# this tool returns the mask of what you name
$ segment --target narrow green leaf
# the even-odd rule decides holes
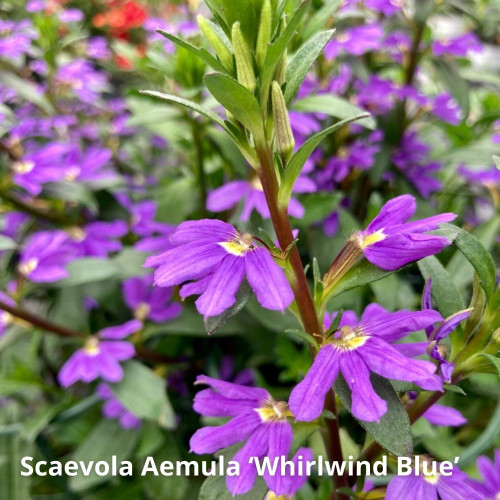
[[[435,58],[433,61],[436,71],[438,77],[449,91],[462,110],[464,117],[468,117],[470,108],[469,95],[469,90],[467,82],[463,79],[455,65],[455,63],[443,58]]]
[[[317,351],[319,348],[317,341],[309,334],[301,330],[295,329],[288,329],[284,332],[299,338],[313,346]]]
[[[261,99],[262,109],[266,109],[269,96],[269,89],[279,62],[282,56],[295,33],[310,2],[310,0],[304,0],[298,8],[282,34],[271,44],[268,50],[262,71],[260,84],[261,88]]]
[[[458,235],[454,241],[455,244],[475,269],[479,278],[480,283],[489,301],[494,293],[496,275],[495,264],[490,254],[477,238],[468,232],[460,229]]]
[[[125,429],[121,428],[116,420],[103,419],[93,428],[90,434],[82,442],[72,455],[71,459],[78,462],[81,461],[88,465],[91,462],[106,461],[110,463],[112,455],[116,456],[117,463],[119,467],[121,461],[125,460],[129,457],[137,442],[140,431],[136,429]],[[98,476],[93,469],[88,477],[82,473],[70,478],[69,483],[72,490],[78,491],[82,491],[112,478],[111,474],[104,476]]]
[[[156,32],[160,34],[175,44],[187,50],[191,53],[205,62],[209,66],[216,71],[227,73],[226,68],[213,56],[208,51],[203,48],[197,47],[161,29],[157,29]]]
[[[254,138],[257,143],[262,142],[264,137],[264,130],[262,117],[259,105],[254,95],[248,90],[231,77],[220,73],[213,73],[205,76],[204,80],[207,87],[210,92],[221,105],[226,109],[253,134]]]
[[[289,104],[295,96],[311,67],[326,45],[332,37],[335,30],[329,30],[329,31],[318,33],[310,40],[300,47],[298,51],[295,53],[287,67],[286,74],[286,86],[284,94],[286,103]]]
[[[0,251],[9,250],[15,249],[17,246],[16,242],[10,238],[6,236],[2,235],[0,235]]]
[[[301,34],[303,39],[306,40],[325,27],[326,21],[331,17],[334,12],[336,12],[341,5],[343,0],[329,0],[325,1],[323,7],[316,11],[307,23],[305,28]]]
[[[44,94],[39,91],[35,84],[28,80],[20,77],[7,71],[0,71],[0,82],[7,87],[15,90],[17,95],[36,105],[42,110],[48,114],[54,114],[53,108],[50,102]]]
[[[175,425],[175,415],[166,394],[166,385],[165,380],[156,375],[153,371],[141,363],[131,360],[124,364],[124,375],[122,380],[118,383],[111,386],[112,391],[125,407],[139,418],[143,418],[155,421],[160,425],[167,428],[173,428]]]
[[[480,353],[479,355],[484,357],[488,359],[493,366],[497,369],[499,377],[500,375],[500,358],[497,357],[490,354],[484,353]]]
[[[9,426],[0,427],[0,498],[7,500],[26,500],[32,498],[30,491],[33,477],[25,477],[21,476],[21,459],[26,456],[33,456],[33,445],[27,440],[14,428],[12,433],[8,432],[5,433],[1,432]]]
[[[288,163],[284,173],[283,182],[280,187],[279,198],[279,203],[283,206],[287,205],[290,199],[295,182],[299,176],[308,158],[325,137],[347,124],[360,119],[369,115],[365,114],[353,116],[347,119],[342,120],[318,133],[309,138],[292,157]]]
[[[395,455],[400,456],[411,456],[413,449],[413,445],[409,418],[397,394],[389,381],[373,373],[371,375],[371,382],[376,393],[387,402],[387,412],[381,418],[379,422],[367,422],[357,419],[361,426],[384,448]],[[351,391],[341,374],[337,379],[334,385],[334,389],[339,396],[343,404],[350,413],[351,411]]]
[[[241,285],[237,293],[235,303],[230,308],[225,310],[224,312],[217,316],[207,317],[204,321],[205,329],[208,335],[212,335],[225,324],[228,320],[239,312],[253,295],[253,292],[246,280],[244,280]]]
[[[377,125],[374,119],[364,110],[352,104],[348,101],[340,97],[329,94],[321,94],[304,98],[297,101],[293,104],[292,109],[300,112],[323,113],[341,119],[351,119],[355,116],[364,115],[363,119],[359,119],[359,124],[371,130],[375,129]]]

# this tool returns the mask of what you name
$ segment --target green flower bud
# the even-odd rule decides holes
[[[276,142],[278,151],[283,158],[285,162],[289,159],[293,152],[295,145],[294,137],[290,125],[288,112],[281,87],[277,81],[273,81],[271,94],[272,100],[272,108],[275,127]]]
[[[240,26],[240,22],[233,23],[232,32],[232,43],[236,62],[237,78],[238,82],[252,92],[254,92],[256,85],[256,81],[251,53],[245,41]]]
[[[200,29],[208,41],[215,51],[217,56],[224,67],[231,73],[233,72],[233,60],[232,55],[229,49],[216,32],[210,22],[202,16],[200,14],[197,19]]]
[[[259,28],[256,49],[256,60],[260,69],[263,67],[267,53],[269,43],[271,38],[272,22],[272,9],[270,0],[264,0],[261,12]]]

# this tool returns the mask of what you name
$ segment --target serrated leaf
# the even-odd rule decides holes
[[[205,329],[208,335],[212,335],[225,324],[228,320],[239,312],[253,295],[253,291],[246,280],[243,281],[236,295],[235,303],[218,316],[207,317],[204,321]]]
[[[387,410],[386,414],[382,416],[379,422],[367,422],[357,419],[360,424],[373,438],[377,442],[384,448],[391,453],[398,456],[410,456],[413,451],[413,444],[409,418],[397,394],[389,381],[384,378],[372,373],[370,379],[375,392],[383,399],[387,402]],[[342,375],[339,375],[334,385],[334,390],[339,396],[344,406],[351,412],[351,392]]]
[[[189,52],[202,60],[209,66],[216,71],[227,73],[227,71],[221,63],[205,49],[197,47],[186,41],[181,39],[176,36],[165,31],[161,29],[156,29],[156,32],[160,34],[175,44],[189,51]]]
[[[297,101],[292,105],[292,110],[307,113],[321,113],[338,118],[342,120],[357,117],[362,114],[366,115],[357,123],[373,131],[377,126],[375,120],[366,111],[351,103],[343,98],[329,94],[321,94],[304,98]]]
[[[286,73],[286,86],[284,96],[286,103],[289,104],[294,98],[311,67],[326,45],[331,39],[335,30],[328,31],[316,34],[313,38],[300,47],[287,66]]]
[[[252,133],[256,142],[262,142],[264,137],[264,129],[260,107],[254,95],[230,76],[219,73],[213,73],[205,76],[204,79],[206,86],[215,99]]]
[[[369,115],[365,113],[361,115],[352,116],[337,123],[310,137],[291,158],[286,167],[283,177],[283,182],[280,187],[279,196],[279,201],[282,206],[286,206],[290,199],[294,185],[302,170],[308,158],[325,137],[347,124]]]
[[[122,380],[118,383],[110,386],[113,393],[127,409],[139,418],[148,419],[158,423],[161,427],[172,428],[175,426],[175,415],[167,397],[165,380],[156,375],[151,369],[139,362],[132,360],[124,364],[124,374]]]

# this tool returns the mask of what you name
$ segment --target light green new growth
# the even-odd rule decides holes
[[[272,100],[272,108],[275,127],[276,142],[277,150],[286,163],[292,154],[295,146],[295,142],[292,130],[290,125],[288,112],[281,87],[277,81],[273,81],[271,94]]]
[[[231,52],[215,31],[208,20],[203,17],[202,15],[197,16],[197,21],[200,29],[208,41],[215,51],[219,59],[224,67],[231,73],[233,72],[233,60]]]
[[[236,63],[237,75],[237,79],[239,83],[253,93],[256,87],[256,81],[251,53],[245,41],[240,26],[240,22],[235,22],[232,27],[232,42]]]
[[[270,0],[264,0],[261,13],[259,29],[256,48],[256,59],[259,69],[263,67],[267,53],[269,43],[271,38],[272,22],[272,9]]]

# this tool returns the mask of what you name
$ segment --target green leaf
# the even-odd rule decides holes
[[[15,249],[17,246],[16,242],[10,238],[6,236],[2,235],[0,235],[0,251],[9,250]]]
[[[1,432],[4,428],[0,427],[0,498],[8,500],[26,500],[31,498],[30,489],[32,477],[22,477],[21,475],[21,459],[26,456],[33,456],[33,448],[32,444],[17,432],[4,434]]]
[[[308,113],[323,113],[338,118],[342,120],[347,119],[353,119],[354,116],[359,120],[359,124],[371,130],[375,129],[377,125],[374,119],[364,110],[352,104],[343,98],[329,94],[321,94],[304,98],[297,101],[293,104],[292,109],[296,111]],[[363,119],[360,119],[360,114],[364,115]]]
[[[291,158],[286,167],[283,178],[283,182],[280,187],[279,198],[279,205],[286,206],[290,199],[295,182],[299,176],[308,158],[325,137],[336,130],[347,124],[367,116],[366,112],[365,114],[352,117],[341,121],[319,132],[308,139]]]
[[[377,375],[372,373],[370,379],[376,393],[387,402],[387,411],[381,418],[379,422],[367,422],[357,419],[361,426],[384,448],[395,455],[400,456],[411,456],[413,449],[413,445],[409,418],[397,394],[389,381]],[[339,396],[344,406],[351,412],[351,392],[344,378],[340,375],[337,379],[334,385],[334,389]]]
[[[338,10],[338,9],[342,3],[342,0],[329,0],[325,1],[323,7],[316,11],[307,23],[305,28],[301,34],[303,39],[306,40],[319,31],[325,27],[325,21],[328,20],[333,13]]]
[[[309,334],[301,330],[295,329],[288,329],[284,332],[298,338],[299,338],[311,345],[312,345],[317,351],[319,347],[317,341]]]
[[[458,235],[454,241],[455,244],[475,269],[479,278],[480,283],[489,301],[494,293],[496,274],[494,260],[481,242],[472,235],[466,231],[459,229]]]
[[[227,73],[227,71],[221,63],[205,49],[197,47],[167,32],[161,29],[156,29],[156,32],[160,34],[177,45],[187,50],[191,53],[205,62],[209,66],[216,71]]]
[[[426,20],[431,14],[434,8],[435,4],[435,0],[419,0],[414,4],[415,6],[414,19],[417,24],[421,25],[425,24]]]
[[[253,292],[246,280],[244,280],[241,285],[236,295],[236,300],[233,305],[218,316],[207,317],[204,321],[205,329],[208,335],[211,335],[223,326],[228,320],[239,312],[245,305],[252,296]]]
[[[120,274],[120,267],[113,263],[112,259],[88,258],[82,258],[69,263],[67,267],[69,274],[69,276],[56,284],[60,287],[64,287],[84,284],[88,283],[101,281],[114,278],[119,278]]]
[[[469,89],[466,81],[462,77],[453,63],[443,58],[435,58],[433,61],[438,77],[442,82],[444,86],[451,94],[457,102],[462,110],[464,117],[468,117],[470,108],[469,95]]]
[[[296,31],[311,0],[304,0],[298,8],[282,34],[270,45],[265,60],[262,71],[260,86],[260,93],[262,108],[266,109],[269,96],[269,89],[279,62]]]
[[[253,134],[255,141],[258,143],[263,141],[264,135],[263,121],[259,105],[254,95],[247,89],[241,85],[234,79],[229,76],[219,73],[213,73],[205,76],[204,80],[207,87],[210,92],[221,105],[226,109]]]
[[[286,73],[286,86],[284,96],[286,103],[289,104],[295,96],[311,67],[326,45],[332,37],[335,30],[328,31],[316,34],[313,38],[300,47],[298,51],[296,52],[287,66]]]
[[[322,220],[331,214],[336,209],[343,197],[341,192],[317,192],[308,194],[304,199],[302,203],[305,209],[304,215],[301,219],[297,220],[297,225],[302,226],[309,226],[315,222]]]
[[[166,384],[165,380],[157,376],[151,369],[136,361],[128,361],[124,366],[124,375],[122,380],[118,383],[111,386],[112,391],[125,407],[139,418],[143,418],[155,421],[160,425],[167,428],[173,428],[175,425],[175,415],[166,394]]]
[[[94,213],[97,213],[98,209],[97,201],[91,191],[83,184],[79,182],[61,181],[57,182],[44,184],[43,195],[51,198],[64,200],[73,203],[77,203],[82,205]]]
[[[500,156],[494,155],[493,155],[492,159],[496,167],[496,168],[500,170]]]
[[[118,465],[129,457],[137,442],[140,431],[136,429],[125,429],[121,428],[116,420],[103,419],[93,428],[90,434],[82,442],[72,455],[71,459],[75,461],[81,461],[87,464],[92,461],[95,463],[99,461],[106,461],[110,463],[111,457],[115,454]],[[111,473],[107,476],[99,476],[93,471],[87,476],[81,473],[76,476],[70,478],[69,482],[71,489],[78,491],[82,491],[112,478]]]
[[[497,369],[499,377],[500,375],[500,358],[497,357],[493,355],[485,353],[480,353],[479,355],[484,357],[488,359],[493,366]]]
[[[28,80],[19,77],[7,71],[0,71],[0,82],[7,87],[15,90],[18,96],[34,104],[46,113],[51,115],[55,113],[50,102],[44,94],[40,92],[36,85]]]

